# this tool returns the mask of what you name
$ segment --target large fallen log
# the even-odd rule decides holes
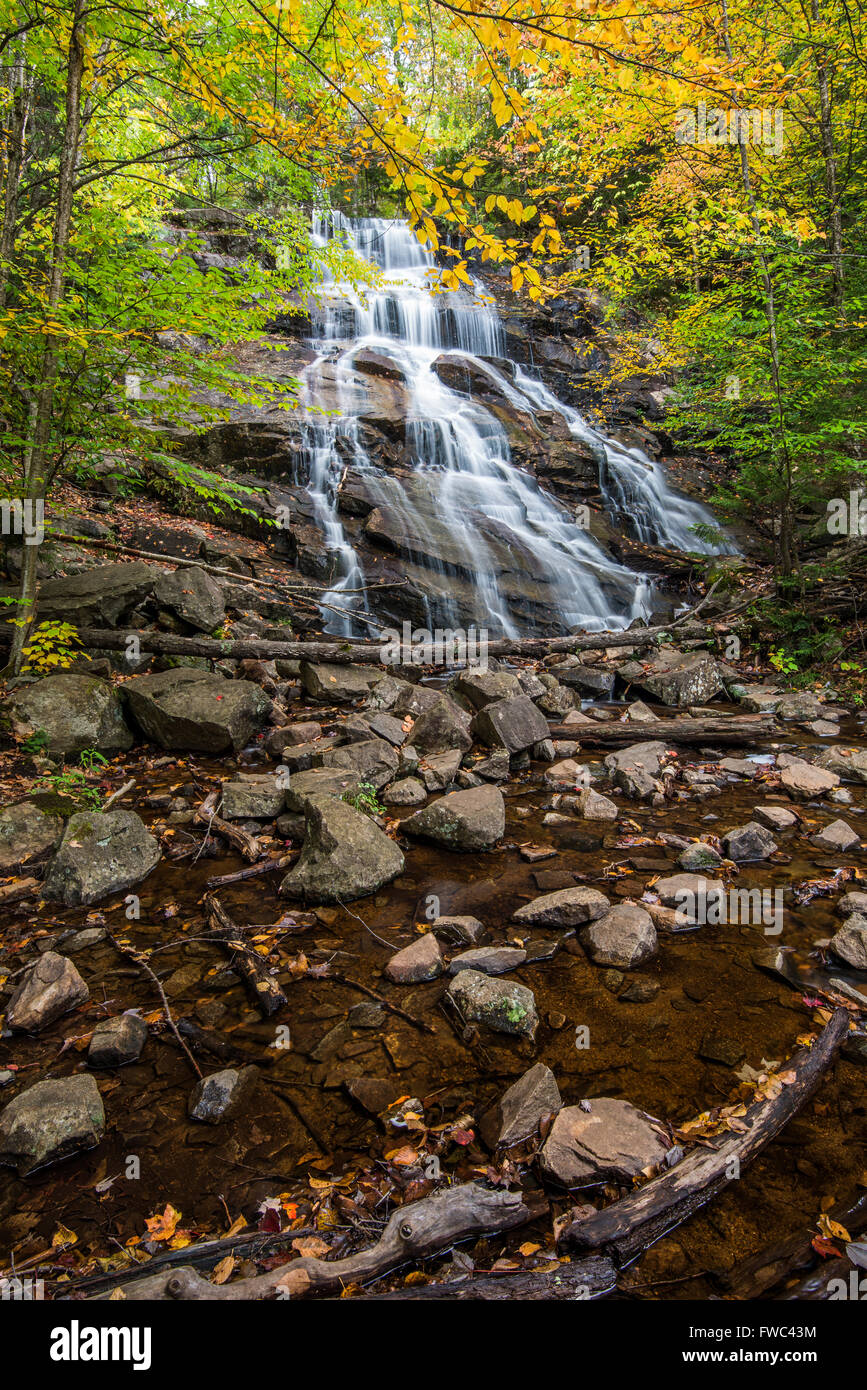
[[[780,731],[772,715],[758,714],[731,715],[721,714],[717,717],[665,719],[640,724],[629,721],[593,721],[587,724],[553,724],[549,730],[551,738],[579,740],[580,745],[628,745],[652,739],[670,743],[700,743],[704,742],[744,744],[753,739],[771,736]]]
[[[599,1250],[610,1255],[620,1267],[630,1262],[652,1244],[695,1213],[740,1173],[807,1102],[832,1064],[849,1026],[849,1015],[842,1009],[836,1011],[811,1047],[800,1049],[779,1073],[794,1072],[794,1080],[783,1086],[776,1099],[757,1102],[750,1106],[742,1120],[746,1131],[726,1137],[716,1149],[700,1148],[691,1153],[674,1166],[624,1198],[586,1218],[572,1221],[560,1229],[559,1244],[567,1250]]]
[[[168,1299],[187,1301],[217,1300],[244,1301],[278,1298],[297,1298],[339,1292],[348,1285],[370,1281],[404,1265],[433,1256],[466,1239],[513,1229],[542,1215],[548,1203],[531,1204],[529,1194],[488,1189],[479,1184],[465,1182],[395,1210],[375,1245],[344,1259],[328,1261],[312,1257],[302,1257],[267,1273],[218,1286],[201,1277],[191,1265],[120,1286],[126,1299],[148,1301]]]
[[[381,639],[370,641],[355,638],[333,639],[327,638],[299,641],[190,637],[138,629],[111,629],[80,627],[77,632],[85,649],[127,650],[129,638],[137,638],[140,652],[164,655],[196,656],[212,659],[302,659],[339,664],[357,663],[395,665],[394,644]],[[586,633],[562,637],[513,639],[504,638],[487,641],[487,654],[494,657],[515,656],[540,659],[551,653],[569,653],[613,647],[639,648],[651,645],[658,637],[678,631],[679,622],[625,631]],[[693,612],[683,622],[693,619]]]

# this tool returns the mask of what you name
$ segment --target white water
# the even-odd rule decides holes
[[[305,457],[315,517],[336,560],[337,579],[324,601],[360,613],[365,600],[348,592],[364,583],[362,572],[337,511],[337,489],[346,467],[363,477],[367,494],[400,523],[405,555],[413,560],[412,537],[424,537],[433,517],[447,532],[447,559],[440,566],[427,614],[428,626],[486,626],[492,635],[521,636],[529,627],[516,610],[521,583],[541,585],[546,621],[562,628],[616,629],[650,613],[653,594],[648,579],[614,562],[565,508],[511,462],[507,432],[491,410],[445,385],[431,365],[444,351],[460,352],[481,367],[519,412],[556,411],[574,437],[589,443],[599,458],[601,490],[612,519],[629,518],[640,540],[692,551],[710,551],[688,528],[694,523],[715,521],[707,509],[671,491],[661,468],[636,449],[628,449],[589,427],[578,412],[558,401],[543,383],[517,368],[512,381],[486,358],[506,358],[505,335],[495,307],[466,293],[432,296],[429,286],[434,264],[405,224],[379,219],[347,220],[337,213],[315,220],[314,237],[321,242],[340,234],[364,259],[380,267],[385,281],[362,299],[347,285],[322,284],[313,313],[314,343],[320,354],[306,371]],[[410,399],[405,434],[417,485],[411,489],[376,465],[364,451],[359,424],[368,401],[352,365],[355,354],[364,347],[388,356],[402,372]],[[471,613],[449,598],[449,575],[473,585]],[[330,631],[350,633],[354,620],[324,611]],[[503,591],[504,552],[508,569],[519,572],[508,595]],[[419,549],[418,560],[431,570],[431,560]]]

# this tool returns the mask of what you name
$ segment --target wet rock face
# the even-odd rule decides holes
[[[520,695],[512,698],[496,700],[487,704],[475,718],[472,725],[474,735],[489,746],[502,746],[510,753],[521,752],[548,738],[548,722],[527,695]]]
[[[53,951],[46,951],[28,971],[12,995],[7,1010],[7,1023],[14,1032],[38,1032],[45,1028],[89,997],[89,988],[71,961]]]
[[[859,910],[849,916],[830,941],[831,948],[839,958],[857,970],[867,971],[867,913]]]
[[[256,1083],[258,1073],[254,1065],[237,1070],[229,1068],[202,1078],[193,1090],[188,1103],[188,1113],[191,1118],[208,1124],[217,1124],[238,1112]]]
[[[385,974],[392,982],[400,984],[413,984],[431,980],[442,974],[443,964],[438,942],[432,930],[393,955],[385,967]]]
[[[144,1020],[134,1013],[124,1013],[114,1018],[101,1022],[94,1030],[88,1050],[88,1064],[97,1068],[115,1068],[137,1061],[147,1040],[148,1028]]]
[[[399,763],[398,752],[388,743],[379,739],[370,739],[326,751],[321,757],[322,768],[349,772],[359,781],[380,789],[393,779],[398,769]]]
[[[271,819],[281,813],[284,803],[285,789],[275,774],[242,774],[235,780],[223,783],[221,815],[225,820]]]
[[[542,1171],[547,1176],[568,1187],[590,1186],[612,1181],[627,1183],[646,1169],[663,1163],[669,1146],[646,1115],[628,1102],[610,1098],[598,1098],[560,1110],[540,1155]]]
[[[189,626],[202,633],[212,633],[225,619],[226,611],[223,591],[214,577],[199,568],[189,566],[160,576],[154,588],[154,597],[160,606],[169,610]]]
[[[505,829],[505,807],[502,794],[497,787],[485,785],[451,793],[439,798],[403,822],[401,828],[406,833],[434,841],[450,849],[464,851],[491,849],[502,837]]]
[[[17,1168],[20,1177],[68,1155],[95,1146],[102,1137],[105,1126],[105,1115],[102,1100],[94,1078],[86,1073],[37,1083],[13,1099],[0,1113],[0,1164]]]
[[[519,948],[504,946],[474,948],[453,957],[448,966],[450,975],[455,975],[464,970],[472,970],[494,976],[507,973],[523,964],[527,958],[527,952]]]
[[[806,801],[824,794],[839,785],[840,777],[837,773],[793,757],[782,770],[781,779],[782,789],[788,792],[795,800]]]
[[[371,894],[403,872],[404,857],[397,845],[364,814],[332,796],[312,796],[306,803],[307,830],[300,859],[282,881],[279,891],[282,896],[317,904],[325,904],[348,901]]]
[[[674,651],[661,653],[650,661],[649,668],[638,680],[641,687],[663,704],[680,708],[704,703],[723,690],[723,682],[715,659],[705,653],[683,653]]]
[[[580,940],[593,964],[625,970],[635,968],[654,956],[658,948],[656,930],[648,913],[635,903],[620,903],[611,908],[606,914],[581,931]]]
[[[463,1018],[469,1021],[483,1023],[495,1031],[532,1038],[539,1023],[533,992],[529,988],[514,982],[506,982],[473,970],[463,970],[450,981],[447,992]]]
[[[826,772],[840,781],[867,783],[867,751],[863,748],[855,748],[835,745],[817,750],[810,755],[813,766]]]
[[[0,875],[6,875],[30,863],[40,862],[54,849],[62,834],[63,824],[60,816],[44,812],[32,802],[22,801],[0,811]]]
[[[526,925],[568,928],[584,925],[601,917],[609,911],[610,905],[608,898],[596,889],[577,886],[541,895],[515,912],[513,916],[513,921]]]
[[[744,862],[764,860],[777,851],[777,846],[768,829],[754,821],[729,831],[723,838],[723,844],[728,856],[736,862]]]
[[[160,860],[161,854],[157,840],[150,835],[141,819],[132,811],[119,809],[107,812],[78,812],[69,819],[59,848],[46,873],[44,892],[47,898],[60,900],[68,906],[91,905],[107,895],[130,887],[145,879]]]
[[[10,695],[8,705],[16,735],[24,740],[42,730],[47,736],[47,749],[54,755],[75,756],[90,748],[109,755],[125,751],[133,745],[133,734],[124,720],[120,695],[109,683],[92,677],[64,672],[45,677],[34,684],[17,687]]]
[[[822,829],[812,837],[812,844],[816,847],[829,853],[838,852],[846,853],[860,846],[860,838],[856,831],[842,819],[838,819]]]
[[[483,1118],[480,1125],[482,1136],[491,1148],[511,1146],[522,1142],[535,1134],[543,1118],[557,1113],[562,1107],[562,1099],[553,1073],[542,1063],[538,1063],[520,1077],[502,1096],[499,1101]]]
[[[218,754],[230,751],[238,752],[262,725],[271,707],[271,702],[258,685],[245,681],[226,681],[223,676],[189,668],[177,668],[165,672],[136,678],[125,685],[124,693],[133,717],[148,739],[167,749]]]

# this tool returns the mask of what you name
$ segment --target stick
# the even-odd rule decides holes
[[[698,1148],[660,1176],[610,1206],[585,1219],[574,1220],[560,1231],[559,1243],[567,1249],[602,1250],[623,1267],[647,1248],[700,1209],[748,1165],[810,1098],[831,1065],[848,1030],[849,1016],[844,1010],[837,1010],[811,1047],[799,1050],[781,1071],[795,1071],[795,1082],[784,1086],[775,1100],[753,1103],[744,1117],[745,1133],[731,1135],[714,1148]]]
[[[204,800],[194,814],[194,821],[199,824],[204,824],[215,831],[235,848],[249,861],[255,861],[260,857],[261,851],[258,839],[247,832],[217,816],[214,808],[220,793],[214,790]]]
[[[269,973],[266,965],[260,956],[246,947],[240,938],[241,930],[233,921],[220,902],[213,894],[207,893],[204,900],[210,923],[209,936],[223,943],[231,956],[231,966],[242,976],[252,997],[266,1018],[270,1017],[288,1002],[278,982]]]
[[[374,1000],[387,1010],[420,1030],[432,1035],[436,1035],[436,1029],[432,1026],[405,1011],[362,983],[345,976],[329,971],[328,975],[323,975],[319,977],[354,989]]]
[[[117,951],[133,961],[137,965],[146,972],[159,994],[167,1021],[180,1046],[186,1055],[197,1076],[201,1079],[202,1073],[190,1050],[184,1041],[179,1032],[170,1008],[166,994],[159,979],[143,956],[132,948],[123,946],[107,931],[107,938]]]
[[[227,874],[210,878],[206,882],[206,887],[210,890],[230,885],[253,877],[287,868],[297,859],[299,852],[295,851],[275,859],[251,865],[243,869]]]
[[[103,813],[107,812],[113,804],[136,786],[136,778],[131,778],[126,782],[111,795],[105,803],[102,809]]]

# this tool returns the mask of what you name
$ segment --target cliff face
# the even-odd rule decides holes
[[[680,499],[684,524],[671,530],[663,474],[655,465],[673,446],[663,431],[666,383],[649,372],[622,385],[605,434],[585,427],[578,414],[594,404],[593,383],[607,366],[612,343],[601,327],[601,307],[589,293],[541,307],[521,303],[491,280],[484,285],[497,307],[481,307],[465,296],[427,296],[421,254],[403,231],[383,222],[377,241],[363,223],[362,251],[369,241],[400,288],[353,301],[328,284],[308,302],[290,301],[260,340],[238,347],[239,369],[281,383],[301,378],[300,403],[231,407],[229,418],[194,434],[179,433],[175,441],[188,457],[261,489],[260,520],[237,518],[240,528],[260,531],[266,518],[279,518],[274,546],[308,575],[340,592],[380,581],[397,586],[376,596],[378,616],[429,625],[491,623],[529,632],[564,632],[574,625],[617,626],[650,609],[646,588],[622,562],[634,559],[659,571],[658,547],[702,548],[688,533],[688,520],[703,515]],[[201,268],[223,275],[235,274],[243,254],[255,248],[239,223],[203,219],[196,224],[208,249],[197,257]]]

